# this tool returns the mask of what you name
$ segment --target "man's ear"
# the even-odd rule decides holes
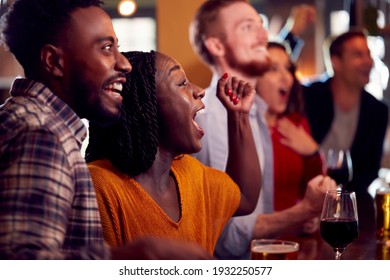
[[[331,65],[333,70],[334,71],[339,68],[340,62],[341,64],[340,59],[341,58],[335,55],[333,56],[331,56],[330,61],[331,61]]]
[[[62,54],[62,50],[54,45],[48,44],[41,49],[41,60],[44,70],[56,77],[62,77],[63,75],[63,70],[64,66]]]
[[[224,45],[220,40],[219,38],[213,37],[208,37],[204,42],[205,45],[208,50],[212,55],[217,56],[223,56],[225,53],[225,49]]]

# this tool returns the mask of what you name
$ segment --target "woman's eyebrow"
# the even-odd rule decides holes
[[[169,69],[168,76],[174,71],[179,70],[180,70],[180,66],[179,65],[175,65]]]

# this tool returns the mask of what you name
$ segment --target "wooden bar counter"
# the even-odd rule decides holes
[[[379,255],[387,256],[390,260],[390,244],[383,254],[381,246],[377,246],[375,234],[368,234],[364,232],[360,232],[359,237],[345,249],[341,258],[345,260],[367,260],[382,259]],[[295,241],[300,244],[300,248],[298,256],[298,260],[330,260],[334,259],[334,252],[330,245],[323,240],[318,231],[314,234],[309,236],[289,236],[283,237],[283,239]]]
[[[375,222],[371,220],[368,224],[367,222],[360,226],[359,236],[356,240],[347,246],[342,255],[341,260],[390,260],[390,239],[389,241],[378,244],[376,240],[375,229]],[[300,248],[298,256],[298,260],[330,260],[334,259],[334,252],[330,245],[325,242],[321,237],[319,231],[309,236],[284,236],[283,239],[295,241],[300,244]]]

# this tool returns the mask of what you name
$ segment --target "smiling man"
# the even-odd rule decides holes
[[[369,82],[373,62],[365,33],[358,30],[351,30],[336,37],[330,45],[329,52],[334,75],[329,79],[323,82],[319,81],[314,82],[304,89],[305,104],[308,118],[314,139],[319,143],[323,150],[334,149],[349,149],[351,153],[353,172],[353,177],[347,188],[357,193],[359,211],[370,213],[360,216],[369,217],[366,225],[365,221],[359,221],[360,227],[373,226],[374,214],[373,200],[366,190],[372,181],[377,178],[382,158],[383,144],[388,122],[388,108],[384,103],[378,100],[364,89]]]
[[[117,48],[117,39],[109,17],[99,6],[99,1],[51,1],[20,0],[13,3],[2,23],[2,39],[24,68],[25,78],[15,80],[10,92],[11,96],[0,109],[0,186],[0,258],[19,259],[37,259],[58,258],[62,259],[99,258],[109,258],[108,248],[104,245],[96,202],[88,171],[80,152],[80,146],[86,134],[86,130],[80,118],[88,118],[95,121],[115,121],[120,114],[121,100],[118,90],[125,81],[125,73],[131,70],[131,65],[120,53]]]

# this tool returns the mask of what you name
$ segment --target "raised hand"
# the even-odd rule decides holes
[[[249,83],[234,76],[230,77],[226,72],[224,76],[219,79],[217,89],[217,96],[222,103],[228,111],[234,111],[244,113],[249,113],[251,107],[256,93],[252,85]]]
[[[217,96],[227,110],[228,130],[228,141],[229,145],[228,160],[226,166],[226,172],[236,183],[240,187],[241,195],[240,203],[234,215],[248,215],[255,209],[260,191],[261,183],[261,170],[258,156],[256,150],[256,146],[254,141],[249,119],[249,113],[256,93],[253,87],[248,83],[236,77],[231,77],[226,73],[219,79],[217,87]]]
[[[295,35],[295,36],[299,36],[310,26],[315,22],[316,18],[316,10],[314,6],[305,4],[299,4],[301,5],[294,6],[292,9],[286,25],[289,27],[291,33]]]

